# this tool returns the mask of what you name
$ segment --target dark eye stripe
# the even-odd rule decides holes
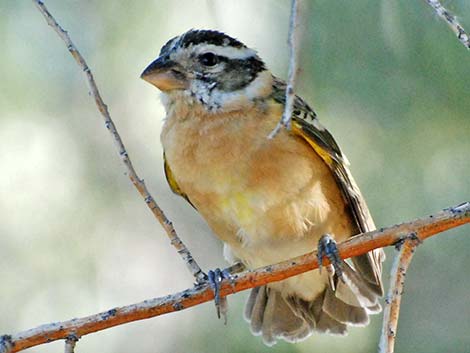
[[[224,91],[233,91],[245,88],[247,86],[254,80],[257,78],[259,73],[266,70],[265,64],[257,57],[252,57],[244,59],[231,59],[223,56],[219,56],[219,60],[225,63],[223,73],[218,81],[218,88]]]

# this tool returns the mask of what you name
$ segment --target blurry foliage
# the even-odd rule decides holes
[[[0,78],[0,215],[0,333],[11,333],[43,323],[71,318],[183,289],[193,281],[124,174],[118,157],[88,93],[84,78],[62,44],[29,1],[1,1],[0,6]],[[323,123],[332,131],[350,159],[352,168],[379,226],[408,220],[470,199],[470,82],[470,55],[423,1],[394,1],[358,0],[353,2],[317,0],[303,14],[302,72],[298,91],[313,105]],[[89,62],[106,101],[139,172],[204,267],[224,266],[220,246],[197,214],[181,200],[171,194],[163,179],[159,131],[164,114],[154,89],[138,79],[141,70],[156,56],[163,42],[190,28],[218,28],[257,48],[275,74],[285,78],[289,1],[274,1],[72,1],[49,0],[47,4]],[[349,337],[315,336],[298,345],[279,344],[270,350],[251,334],[241,315],[245,294],[232,295],[228,326],[217,320],[212,304],[86,336],[78,345],[78,351],[123,352],[326,352],[375,352],[381,317],[375,317],[367,329],[352,328]],[[468,226],[437,237],[420,246],[408,276],[398,333],[397,352],[469,352],[470,284],[463,269],[470,266],[470,261],[464,250],[470,246]],[[445,2],[470,30],[470,2],[463,0]],[[54,352],[62,348],[55,343],[30,350],[34,352]]]

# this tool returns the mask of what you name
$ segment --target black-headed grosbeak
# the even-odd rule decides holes
[[[170,40],[162,48],[158,58],[145,69],[141,77],[161,90],[163,103],[167,113],[161,136],[164,153],[166,177],[172,190],[190,202],[224,243],[224,255],[229,262],[239,261],[250,269],[275,263],[310,252],[323,235],[328,234],[338,242],[361,232],[373,230],[375,226],[362,196],[348,169],[346,160],[331,134],[321,125],[312,109],[299,97],[295,97],[291,130],[283,129],[274,139],[267,139],[284,111],[286,83],[272,75],[255,51],[237,40],[221,32],[209,30],[192,30]],[[293,342],[307,338],[313,331],[346,334],[347,325],[367,325],[370,314],[380,312],[379,297],[383,295],[381,269],[384,256],[382,250],[376,250],[341,263],[341,274],[333,268],[328,271],[312,271],[253,289],[246,305],[245,316],[250,323],[253,334],[262,336],[265,343],[271,346],[278,338]]]

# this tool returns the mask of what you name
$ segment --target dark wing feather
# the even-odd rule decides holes
[[[294,101],[294,105],[292,119],[292,129],[293,133],[302,137],[326,163],[332,172],[352,215],[360,233],[375,230],[375,225],[362,195],[349,170],[347,161],[333,137],[319,122],[313,110],[300,97],[296,96]],[[382,280],[381,282],[382,263],[384,259],[384,254],[382,249],[378,249],[352,259],[355,267],[367,281],[370,287],[379,295],[383,295]],[[276,101],[284,105],[286,84],[275,77],[272,98]]]

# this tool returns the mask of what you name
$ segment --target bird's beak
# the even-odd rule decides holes
[[[188,82],[185,75],[182,71],[178,69],[178,65],[173,61],[166,57],[159,57],[148,66],[143,72],[140,77],[144,80],[155,86],[162,91],[168,91],[178,89],[186,89],[188,86]]]

